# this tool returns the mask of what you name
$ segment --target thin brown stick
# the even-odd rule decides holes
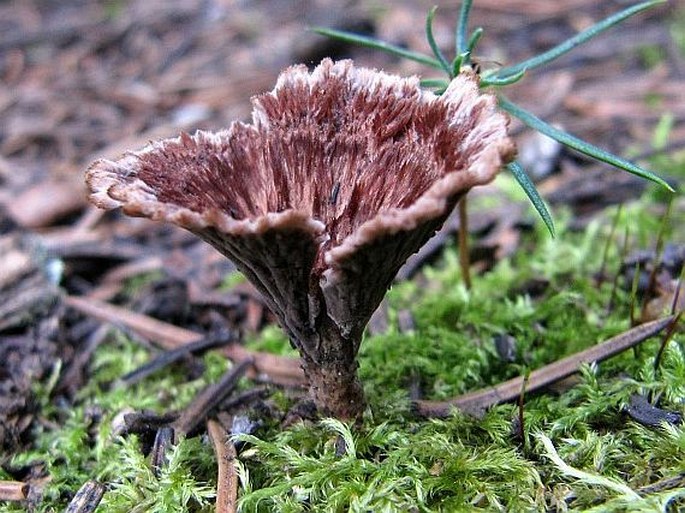
[[[123,326],[141,335],[165,349],[170,350],[176,349],[183,345],[194,342],[202,338],[202,334],[172,325],[145,315],[140,314],[95,299],[72,296],[67,296],[62,299],[69,306],[85,314],[117,326]],[[305,381],[299,359],[274,355],[267,353],[251,351],[238,344],[234,344],[225,348],[222,352],[230,359],[236,363],[248,360],[253,361],[254,371],[247,374],[252,377],[263,377],[272,382],[286,386],[303,385]]]
[[[66,392],[75,395],[82,385],[86,372],[86,368],[95,351],[106,337],[107,331],[105,325],[101,325],[89,335],[85,344],[76,354],[60,377],[56,390],[60,393]]]
[[[604,342],[550,364],[531,373],[528,379],[527,389],[528,393],[534,392],[577,372],[583,364],[602,361],[623,351],[655,335],[668,326],[674,321],[675,316],[669,316],[664,318],[637,326]],[[457,408],[467,413],[478,414],[490,407],[497,404],[514,400],[519,396],[525,378],[521,376],[495,386],[468,393],[447,401],[414,401],[415,410],[419,415],[427,417],[445,417],[449,415],[452,409]]]
[[[124,326],[151,341],[168,350],[176,349],[180,346],[196,341],[203,336],[199,333],[184,329],[144,315],[94,299],[74,296],[66,296],[63,301],[69,306],[85,314],[109,323],[116,325]]]
[[[226,399],[222,404],[222,411],[229,411],[235,408],[247,405],[259,399],[264,399],[270,395],[272,391],[268,386],[262,385],[257,385],[238,394],[235,394],[229,398]]]
[[[462,276],[465,285],[467,289],[471,289],[472,285],[470,271],[470,260],[468,238],[468,219],[467,198],[465,195],[460,201],[458,205],[459,213],[459,229],[458,233],[459,255],[459,259]]]
[[[188,355],[195,354],[233,343],[238,339],[237,333],[228,332],[212,334],[199,340],[187,344],[173,350],[167,351],[120,378],[116,384],[129,386],[144,379],[152,374],[165,367],[179,361]]]
[[[610,246],[613,244],[616,229],[623,210],[623,206],[621,203],[617,209],[612,222],[609,236],[606,241],[605,247],[604,247],[600,269],[598,273],[597,285],[598,289],[604,283],[605,279],[606,268]]]
[[[236,387],[239,379],[244,375],[246,371],[253,362],[248,359],[235,366],[224,374],[220,381],[205,388],[189,405],[180,415],[173,425],[177,435],[187,435],[193,431]]]
[[[525,421],[524,414],[526,391],[530,374],[527,370],[523,377],[519,394],[518,403],[518,427],[521,446],[522,451],[526,451]]]
[[[681,268],[681,272],[677,282],[676,288],[673,295],[673,299],[671,305],[670,314],[674,314],[678,311],[679,299],[681,292],[683,281],[685,277],[685,265]]]
[[[654,290],[656,285],[656,277],[662,261],[664,244],[664,240],[666,233],[666,228],[670,219],[673,202],[673,196],[671,195],[665,212],[662,217],[655,245],[655,257],[652,269],[650,273],[648,284],[643,299],[640,314],[640,319],[647,319],[647,306],[649,301],[650,295]]]
[[[0,501],[21,501],[26,499],[29,485],[23,482],[17,481],[0,481]]]
[[[237,509],[238,478],[234,463],[237,456],[235,447],[226,431],[219,422],[209,419],[207,423],[208,433],[216,455],[218,467],[216,504],[215,509],[216,513],[235,513]]]
[[[654,370],[656,374],[659,371],[663,355],[666,348],[673,336],[681,318],[683,312],[681,311],[676,314],[673,322],[669,325],[667,330],[662,338],[662,342],[655,358],[654,365]]]

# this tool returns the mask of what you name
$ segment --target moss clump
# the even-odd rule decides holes
[[[162,413],[179,408],[188,403],[203,386],[216,380],[227,367],[227,361],[215,354],[206,354],[204,361],[206,369],[203,378],[189,382],[181,369],[160,373],[130,388],[111,388],[108,384],[147,361],[148,352],[124,337],[114,336],[111,341],[97,350],[93,361],[91,379],[80,392],[73,405],[62,405],[48,399],[49,387],[38,389],[38,398],[44,405],[36,430],[34,444],[30,451],[15,455],[9,464],[13,468],[42,466],[49,477],[44,489],[42,502],[36,511],[49,512],[61,510],[85,481],[95,478],[109,486],[98,511],[121,512],[211,511],[210,505],[215,489],[214,483],[215,463],[211,448],[198,438],[184,440],[171,452],[169,462],[158,477],[152,475],[149,464],[141,452],[141,445],[135,436],[123,438],[113,434],[113,418],[122,411],[148,409]],[[25,511],[24,504],[6,504],[1,511]],[[5,472],[0,479],[10,479],[11,475]]]
[[[635,352],[627,352],[600,365],[585,367],[578,385],[559,395],[547,393],[527,398],[524,413],[524,441],[518,437],[515,420],[519,413],[514,405],[498,405],[479,420],[456,413],[446,420],[420,420],[412,418],[406,391],[412,380],[419,380],[425,396],[434,399],[452,396],[516,376],[606,339],[628,328],[630,294],[619,289],[613,310],[608,310],[611,282],[597,287],[591,275],[600,268],[604,243],[613,214],[608,212],[605,219],[595,222],[582,235],[565,233],[554,241],[543,235],[526,242],[534,252],[499,263],[493,271],[477,279],[473,291],[466,291],[459,281],[457,255],[449,250],[437,267],[426,271],[424,284],[406,283],[390,292],[391,321],[399,309],[410,308],[417,324],[410,334],[393,327],[387,334],[366,338],[360,354],[361,374],[371,406],[363,427],[352,429],[333,420],[244,438],[249,448],[242,453],[243,489],[241,504],[244,511],[471,511],[475,509],[515,511],[582,510],[594,508],[598,511],[651,511],[674,507],[685,495],[683,483],[662,489],[653,485],[683,473],[683,427],[648,428],[630,420],[624,409],[633,394],[653,393],[664,409],[682,410],[685,380],[680,334],[669,346],[658,374],[652,369],[660,340],[650,340]],[[655,224],[636,206],[622,216],[618,233],[629,223],[637,240]],[[492,337],[504,333],[516,338],[514,362],[503,363],[497,355]],[[530,280],[542,278],[549,282],[542,295],[533,299],[523,291]],[[618,272],[620,249],[614,247],[606,268]],[[345,453],[338,455],[339,437],[345,441]]]
[[[452,249],[417,281],[401,284],[390,291],[389,333],[366,338],[361,348],[360,371],[370,404],[362,426],[351,427],[331,419],[282,429],[275,425],[243,439],[239,460],[241,511],[498,511],[667,511],[685,503],[683,483],[660,486],[685,472],[685,430],[681,426],[645,427],[631,420],[623,410],[633,393],[652,394],[663,408],[682,412],[685,395],[685,352],[681,333],[667,347],[658,373],[653,366],[660,341],[655,338],[602,364],[583,368],[578,385],[558,395],[548,392],[525,399],[523,440],[516,426],[517,407],[509,404],[494,407],[479,420],[457,413],[439,421],[413,417],[406,389],[416,381],[427,399],[445,398],[505,380],[599,342],[628,328],[630,293],[619,290],[609,311],[610,282],[597,287],[591,276],[598,270],[613,213],[608,213],[581,234],[563,233],[554,241],[544,233],[531,234],[522,244],[531,251],[498,264],[492,271],[476,279],[472,292],[460,284],[457,257]],[[185,406],[203,385],[217,380],[228,364],[216,353],[205,356],[206,372],[201,379],[189,382],[181,369],[166,370],[127,390],[104,386],[144,362],[148,353],[121,336],[97,351],[92,379],[70,408],[60,408],[48,399],[49,388],[40,392],[45,408],[33,449],[12,459],[14,468],[40,461],[51,478],[45,489],[41,511],[61,510],[85,480],[96,478],[108,485],[99,511],[211,511],[215,484],[215,463],[212,448],[202,437],[184,440],[172,453],[170,463],[158,478],[152,474],[135,436],[124,439],[111,436],[112,417],[126,407],[164,411]],[[617,233],[628,223],[636,245],[658,231],[658,222],[640,205],[625,209]],[[283,334],[274,327],[250,342],[252,348],[290,354],[291,350]],[[503,333],[517,339],[512,361],[502,361],[495,350],[494,337]],[[404,333],[396,327],[397,311],[408,308],[414,316],[415,330]],[[619,269],[619,242],[609,251],[608,271]],[[527,284],[544,279],[547,285],[532,298],[527,292]],[[6,511],[21,511],[23,507],[10,505]],[[667,234],[675,242],[678,233]]]

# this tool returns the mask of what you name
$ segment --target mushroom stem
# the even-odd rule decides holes
[[[356,362],[328,362],[323,365],[318,365],[313,362],[303,361],[303,369],[310,385],[309,391],[319,413],[347,421],[356,421],[360,419],[365,407],[365,401],[362,387],[356,371],[357,367]]]
[[[342,420],[360,421],[365,405],[363,388],[357,374],[358,364],[356,357],[361,339],[361,334],[353,334],[348,337],[344,336],[334,322],[326,319],[313,338],[318,348],[313,358],[310,351],[302,351],[302,344],[295,343],[302,356],[302,366],[309,385],[310,396],[314,401],[318,410],[322,415],[331,416]]]

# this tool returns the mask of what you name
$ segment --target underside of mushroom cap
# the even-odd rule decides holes
[[[507,135],[507,118],[497,111],[495,97],[479,92],[477,76],[462,72],[441,97],[420,89],[417,78],[402,78],[374,70],[354,67],[350,61],[333,62],[327,58],[310,73],[305,66],[293,66],[282,73],[273,92],[255,97],[252,124],[234,123],[226,130],[213,133],[203,132],[160,141],[116,161],[100,160],[93,164],[86,175],[93,203],[103,208],[122,207],[126,213],[174,223],[195,232],[236,262],[251,281],[264,293],[292,338],[315,329],[316,318],[324,311],[345,333],[357,339],[402,263],[434,233],[462,195],[472,187],[489,182],[514,155],[514,145]]]

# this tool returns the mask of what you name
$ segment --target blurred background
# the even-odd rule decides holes
[[[407,75],[436,76],[435,71],[375,51],[329,40],[308,30],[313,25],[359,32],[419,51],[429,52],[424,33],[425,16],[434,1],[263,1],[197,0],[41,1],[15,0],[0,4],[0,221],[31,229],[43,229],[74,220],[86,207],[82,175],[89,162],[101,156],[115,157],[125,150],[138,148],[152,139],[174,135],[181,130],[217,129],[249,116],[251,96],[271,89],[280,70],[293,63],[317,64],[324,56],[355,59],[357,63]],[[510,97],[548,121],[623,156],[642,156],[654,151],[682,148],[685,144],[685,2],[678,1],[654,8],[615,28],[543,70],[536,71],[508,91]],[[476,55],[484,68],[510,64],[544,50],[632,2],[613,0],[571,0],[562,3],[531,0],[476,0],[471,25],[486,28]],[[435,21],[436,39],[450,57],[459,2],[441,2]],[[668,148],[653,148],[654,131],[660,122],[669,125]],[[527,161],[534,164],[540,140],[519,137],[522,152],[534,151]],[[563,166],[532,171],[538,180]],[[558,184],[540,186],[551,194],[560,188]],[[565,167],[585,163],[570,159]]]

